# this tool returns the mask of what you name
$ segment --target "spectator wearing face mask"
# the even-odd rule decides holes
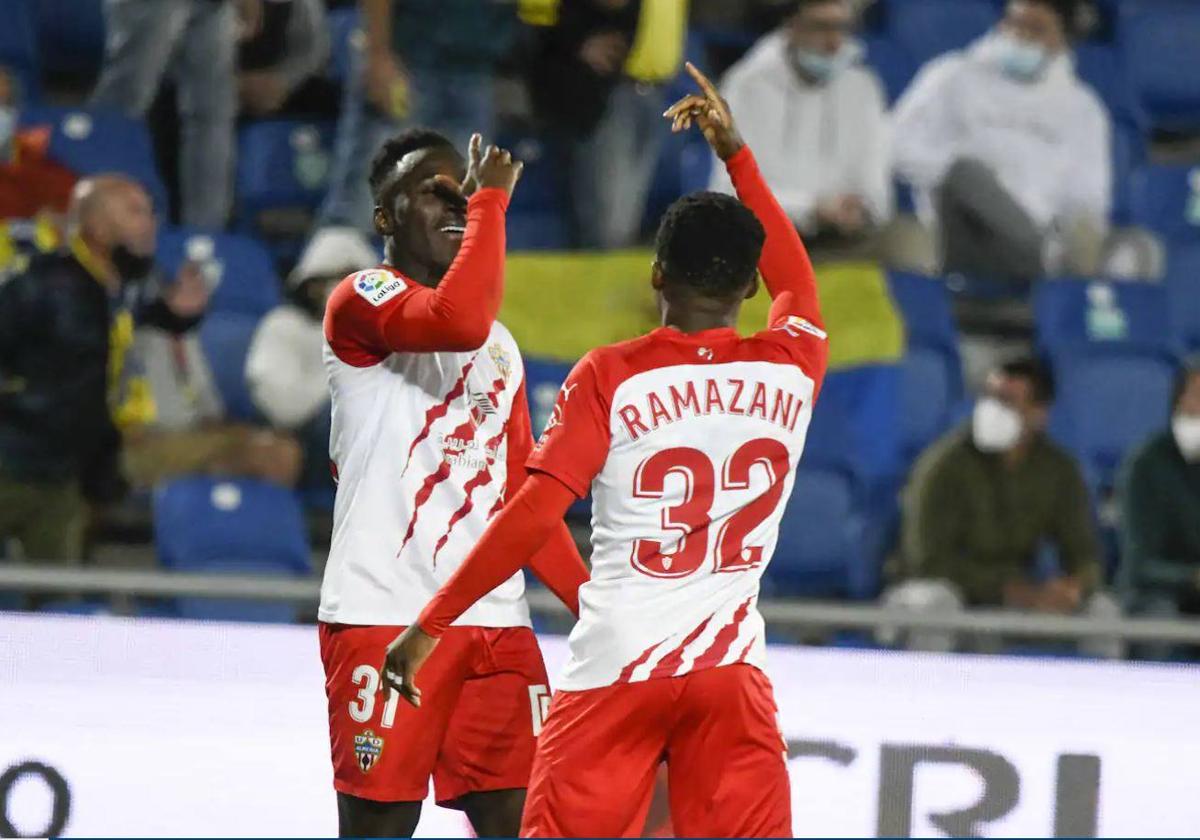
[[[1009,0],[1001,24],[967,49],[950,53],[926,65],[896,107],[894,160],[897,173],[916,187],[919,214],[938,234],[944,271],[1027,282],[1051,273],[1093,274],[1098,266],[1107,229],[1112,187],[1110,119],[1099,99],[1076,75],[1069,39],[1079,12],[1079,0]]]
[[[1096,591],[1101,581],[1101,565],[1088,492],[1079,467],[1073,457],[1050,440],[1045,431],[1054,388],[1048,369],[1034,359],[1019,359],[1003,364],[989,376],[970,423],[934,442],[918,460],[902,498],[903,515],[901,557],[895,576],[903,581],[884,598],[893,605],[921,609],[954,610],[964,606],[995,607],[1064,614],[1085,610],[1110,615],[1119,612],[1111,598]]]
[[[853,36],[855,18],[849,0],[802,0],[794,14],[780,29],[766,36],[740,61],[729,70],[722,82],[722,92],[737,116],[742,133],[753,148],[768,182],[812,249],[859,242],[891,217],[893,210],[888,129],[884,96],[877,76],[859,63],[863,50]],[[733,189],[723,169],[713,174],[712,189],[732,193]]]
[[[1129,460],[1121,480],[1122,577],[1133,610],[1159,616],[1200,615],[1200,362],[1194,362],[1181,372],[1175,390],[1170,428],[1152,437]]]

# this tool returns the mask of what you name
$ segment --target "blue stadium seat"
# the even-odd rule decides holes
[[[237,234],[209,233],[197,229],[164,227],[160,230],[157,247],[157,262],[167,279],[174,277],[186,260],[199,264],[212,290],[209,313],[238,313],[257,317],[265,314],[281,302],[280,282],[270,255],[255,239]]]
[[[1128,0],[1122,4],[1119,26],[1119,40],[1134,91],[1153,124],[1161,128],[1188,131],[1200,128],[1200,41],[1200,12],[1194,0]]]
[[[1134,173],[1131,184],[1130,209],[1131,220],[1156,232],[1169,239],[1185,239],[1200,240],[1200,167],[1187,165],[1145,164]]]
[[[173,571],[287,575],[300,576],[312,573],[311,557],[303,515],[293,493],[272,484],[250,480],[228,480],[197,476],[174,480],[156,489],[154,508],[154,532],[161,564]],[[178,614],[188,618],[294,621],[297,608],[289,604],[191,598],[177,600]]]
[[[1046,280],[1035,287],[1034,306],[1037,341],[1040,348],[1050,356],[1108,345],[1170,354],[1180,349],[1170,329],[1168,294],[1163,286],[1147,283],[1087,281],[1071,279]]]
[[[1167,269],[1164,285],[1168,296],[1173,335],[1188,354],[1200,352],[1200,242],[1174,246],[1168,254]]]
[[[765,581],[768,594],[796,597],[839,597],[851,594],[855,568],[863,565],[862,518],[854,482],[848,475],[837,471],[806,467],[802,464],[796,475],[792,494],[783,518],[774,555],[766,571]]]
[[[53,127],[49,150],[52,157],[79,175],[90,175],[108,172],[123,173],[136,180],[146,188],[163,217],[167,207],[166,189],[155,167],[155,158],[149,133],[142,122],[113,111],[77,109],[43,106],[22,109],[20,115],[21,125],[49,125]]]
[[[1051,418],[1051,433],[1074,453],[1094,473],[1102,488],[1111,488],[1117,468],[1130,450],[1167,424],[1175,367],[1172,357],[1159,354],[1129,351],[1114,347],[1061,355],[1055,364],[1058,392]]]
[[[987,0],[889,0],[887,11],[887,28],[889,33],[919,66],[935,57],[951,50],[963,48],[990,29],[1000,17],[998,8]]]
[[[558,394],[573,366],[566,362],[526,357],[524,361],[526,390],[530,410],[532,430],[535,437],[541,434],[553,411]]]
[[[263,120],[247,123],[239,132],[236,177],[236,227],[245,232],[255,232],[259,216],[264,210],[296,210],[313,213],[327,192],[335,125],[330,121]]]
[[[1076,45],[1074,51],[1077,73],[1084,82],[1092,87],[1115,119],[1130,121],[1140,124],[1144,122],[1145,116],[1131,86],[1129,76],[1125,70],[1119,50],[1112,45],[1094,42],[1084,42]]]
[[[1127,225],[1131,223],[1133,196],[1133,174],[1145,164],[1147,143],[1142,128],[1133,121],[1118,119],[1113,121],[1112,144],[1113,175],[1111,219],[1116,225]]]
[[[259,414],[251,398],[245,378],[245,363],[251,341],[259,319],[253,316],[239,313],[226,313],[216,312],[206,316],[200,326],[200,343],[211,368],[216,386],[221,396],[228,416],[236,420],[253,421],[259,420]]]
[[[0,66],[7,68],[14,74],[20,87],[21,99],[24,103],[37,102],[40,92],[40,68],[37,37],[36,0],[5,0],[3,7],[3,22],[0,26]]]
[[[507,219],[508,246],[512,250],[564,250],[570,247],[570,237],[565,184],[560,174],[558,153],[556,147],[548,141],[531,134],[511,133],[498,135],[497,141],[502,147],[512,149],[515,155],[525,163],[521,181],[521,189],[514,192]]]
[[[341,82],[350,74],[353,63],[352,52],[355,48],[354,40],[359,29],[360,18],[358,6],[354,5],[348,8],[333,9],[328,12],[327,20],[331,43],[330,77]]]
[[[902,95],[918,69],[916,63],[906,50],[890,37],[877,34],[868,36],[863,39],[866,50],[866,62],[876,73],[882,82],[889,104],[894,104]]]
[[[899,430],[895,421],[900,411],[902,378],[900,366],[883,364],[836,370],[827,375],[813,414],[803,457],[805,466],[846,472],[867,488],[893,481],[902,471]]]
[[[102,63],[105,38],[105,24],[102,0],[38,0],[38,39],[43,69],[50,72],[80,74],[97,73]]]
[[[949,294],[944,280],[905,272],[893,271],[888,273],[889,291],[902,316],[910,344],[939,347],[956,351],[959,337]]]

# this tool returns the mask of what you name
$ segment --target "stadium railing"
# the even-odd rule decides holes
[[[918,630],[959,631],[988,636],[1012,636],[1067,640],[1117,638],[1130,642],[1163,642],[1179,644],[1200,644],[1200,621],[1136,618],[1110,618],[1040,615],[998,610],[974,610],[953,614],[926,614],[894,610],[872,605],[780,600],[760,601],[759,608],[767,623],[795,628],[837,630]],[[319,595],[320,579],[223,574],[180,573],[148,571],[51,568],[23,563],[0,563],[0,591],[46,594],[105,595],[117,600],[139,597],[158,598],[166,597],[237,598],[315,605]],[[548,591],[536,589],[527,592],[532,611],[545,615],[562,615],[566,608]]]

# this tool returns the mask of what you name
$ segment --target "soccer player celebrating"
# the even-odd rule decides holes
[[[685,197],[668,210],[659,229],[652,279],[664,325],[644,337],[592,351],[576,366],[559,397],[553,418],[528,464],[533,475],[488,529],[469,557],[388,651],[384,678],[420,709],[443,703],[437,683],[418,668],[438,669],[448,624],[505,578],[544,543],[573,498],[594,494],[592,578],[580,590],[580,619],[570,637],[570,656],[538,743],[521,836],[637,836],[660,760],[668,764],[671,815],[678,836],[767,837],[791,835],[789,786],[771,686],[764,672],[764,625],[756,606],[761,575],[772,553],[828,358],[811,263],[794,227],[769,191],[726,106],[707,79],[689,65],[704,94],[686,97],[667,111],[677,132],[696,123],[727,168],[740,200],[707,192]],[[768,329],[746,339],[733,330],[741,303],[757,290],[756,265],[773,299]]]
[[[398,693],[377,697],[385,647],[457,568],[495,515],[526,478],[524,464],[533,446],[521,358],[512,336],[496,319],[502,296],[506,207],[522,170],[508,152],[491,147],[481,155],[479,136],[472,137],[469,169],[446,137],[417,129],[386,142],[371,165],[375,228],[385,238],[386,264],[345,277],[332,294],[325,315],[325,358],[332,395],[331,461],[338,480],[331,548],[322,588],[319,614],[340,832],[352,836],[411,836],[432,774],[439,803],[465,810],[479,836],[512,836],[518,828],[548,681],[529,618],[519,566],[443,631],[443,652],[422,677],[444,702],[417,710],[399,702]],[[548,585],[577,613],[577,592],[588,573],[561,521],[530,563]]]

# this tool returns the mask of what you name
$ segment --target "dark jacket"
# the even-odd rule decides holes
[[[445,72],[490,74],[510,50],[517,25],[516,0],[393,0],[393,47],[405,65],[413,68]]]
[[[110,373],[110,331],[116,314],[123,309],[133,312],[135,321],[179,331],[193,324],[174,317],[159,299],[145,300],[139,288],[129,287],[119,300],[110,299],[105,289],[70,252],[35,255],[22,273],[0,281],[0,473],[18,480],[55,481],[80,480],[88,497],[99,500],[117,495],[121,487],[117,466],[121,439],[112,419],[109,384],[118,372]]]
[[[611,10],[592,0],[562,0],[556,24],[539,31],[529,81],[532,100],[539,117],[550,126],[566,134],[581,137],[590,134],[603,116],[611,92],[624,76],[620,71],[610,76],[600,76],[579,57],[582,46],[591,35],[611,31],[620,32],[632,47],[641,9],[641,0],[633,0],[621,9]]]
[[[1191,609],[1200,609],[1200,463],[1189,463],[1184,458],[1169,430],[1154,436],[1132,456],[1122,472],[1120,483],[1122,552],[1122,583],[1127,592],[1138,597],[1166,596]]]

